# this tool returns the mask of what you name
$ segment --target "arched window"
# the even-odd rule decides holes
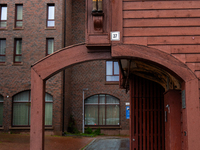
[[[101,94],[99,95],[95,95],[90,97],[85,100],[85,125],[118,125],[120,124],[119,115],[119,99],[116,98],[110,95]]]
[[[31,92],[29,91],[23,91],[23,92],[16,94],[13,98],[13,118],[12,125],[15,126],[30,126],[30,122],[31,102]],[[45,96],[45,125],[51,126],[52,124],[52,112],[53,98],[50,94],[46,93]]]
[[[31,100],[30,91],[26,91],[19,93],[13,97],[13,125],[16,126],[29,126],[30,124],[30,106]]]
[[[4,96],[0,95],[0,126],[4,125],[3,124],[3,97]]]

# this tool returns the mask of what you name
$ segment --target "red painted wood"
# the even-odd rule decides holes
[[[139,86],[139,103],[138,101],[139,105],[139,150],[142,150],[142,80],[143,79],[139,78],[140,83]]]
[[[150,126],[149,121],[150,121],[149,114],[150,114],[149,111],[150,111],[149,106],[150,106],[149,103],[150,99],[149,94],[149,88],[147,88],[147,150],[150,150],[150,146],[149,139],[150,141],[149,133],[150,129],[149,124]],[[146,84],[147,87],[149,87],[149,81],[147,81]]]
[[[134,136],[130,136],[135,138],[135,141],[131,141],[131,145],[132,145],[131,149],[134,150],[164,150],[164,131],[163,133],[164,126],[164,122],[162,113],[164,110],[163,105],[164,98],[163,94],[164,90],[161,86],[156,83],[153,82],[142,78],[137,76],[134,76],[131,81],[131,88],[132,96],[131,103],[135,104],[131,106],[132,117],[131,118],[132,120],[131,131],[134,131]]]
[[[161,121],[160,123],[161,119],[161,117],[160,119],[162,110],[161,104],[161,100],[158,100],[158,149],[161,149],[161,142],[160,144],[161,140],[161,136],[162,138],[161,134],[160,129],[161,131]],[[161,96],[160,89],[159,87],[158,90],[159,98]]]
[[[45,81],[40,78],[40,77],[34,69],[31,69],[31,108],[31,121],[30,140],[30,150],[43,150],[44,148],[44,120],[45,102]]]
[[[136,93],[135,98],[136,105],[135,110],[135,126],[136,124],[135,129],[135,136],[136,134],[135,139],[135,146],[136,150],[138,150],[138,128],[139,130],[138,124],[139,120],[138,122],[138,93],[139,89],[138,82],[135,82],[136,86],[136,90],[135,88],[136,92],[135,95]]]
[[[143,99],[143,150],[146,146],[146,96],[144,96]],[[143,87],[142,92],[143,90],[143,95],[146,95],[146,87],[143,82]],[[144,83],[144,80],[143,81]]]
[[[166,136],[165,134],[166,144],[166,150],[170,150],[174,149],[177,150],[181,150],[181,114],[181,94],[179,90],[169,90],[165,93],[164,97],[165,105],[163,106],[169,105],[169,108],[164,107],[167,112],[167,122],[165,122],[165,126],[166,126],[165,130]]]

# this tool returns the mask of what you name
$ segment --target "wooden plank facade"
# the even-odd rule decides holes
[[[122,40],[124,44],[134,44],[143,45],[161,50],[170,54],[177,58],[189,66],[193,66],[193,68],[199,77],[200,72],[199,68],[196,68],[196,63],[200,62],[199,48],[200,40],[200,1],[147,1],[127,0],[123,0],[122,8],[123,20],[122,24],[123,28],[123,38]]]

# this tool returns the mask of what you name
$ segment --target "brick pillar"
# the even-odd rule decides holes
[[[39,77],[37,73],[32,68],[31,71],[31,120],[30,139],[30,150],[44,150],[44,117],[45,91],[45,81]]]
[[[164,100],[165,118],[165,150],[181,150],[181,91],[179,90],[168,90],[164,95]]]

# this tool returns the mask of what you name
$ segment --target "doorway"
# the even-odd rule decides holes
[[[134,75],[130,81],[131,82],[130,86],[131,100],[130,104],[131,108],[131,124],[130,128],[131,132],[131,142],[130,142],[132,150],[164,150],[165,148],[165,136],[164,103],[164,94],[163,96],[164,91],[165,91],[163,87],[157,83]]]

